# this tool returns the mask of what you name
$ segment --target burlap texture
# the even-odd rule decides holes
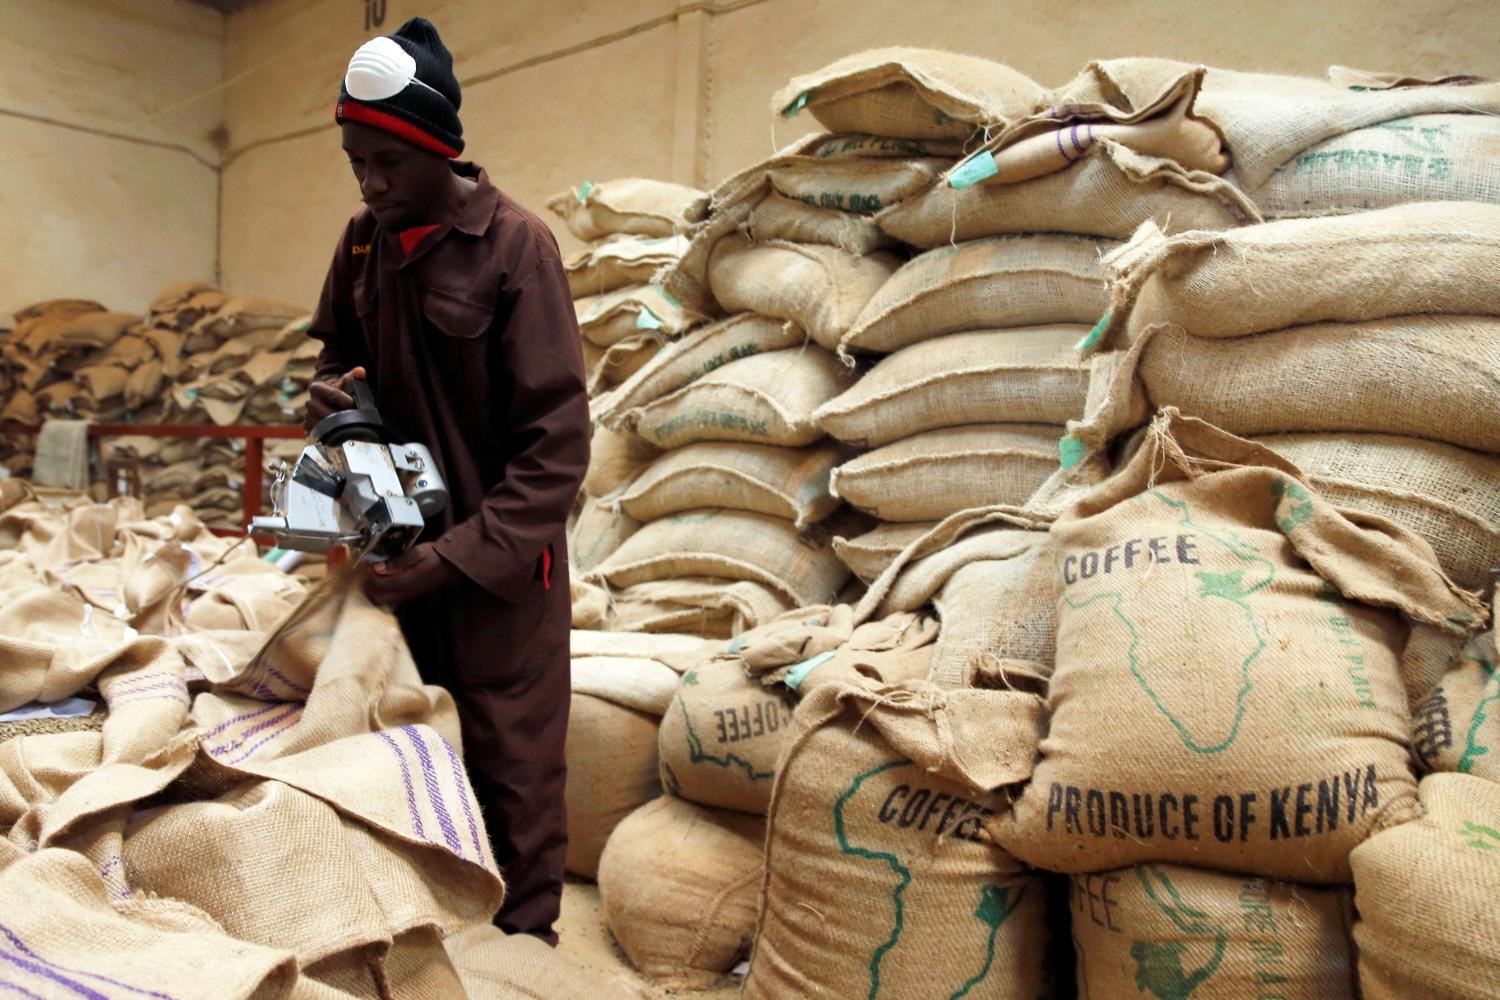
[[[875,219],[882,229],[906,243],[927,248],[999,235],[1033,232],[1059,232],[1127,240],[1140,224],[1149,220],[1173,232],[1227,229],[1261,221],[1251,201],[1229,181],[1207,172],[1185,170],[1174,162],[1141,154],[1110,140],[1101,140],[1072,166],[1031,180],[1012,184],[977,184],[955,190],[946,179],[924,193],[883,211]]]
[[[789,521],[757,513],[720,509],[707,509],[669,516],[642,527],[590,573],[589,578],[606,581],[614,588],[687,577],[714,577],[754,581],[769,587],[799,606],[829,602],[850,575],[833,551],[830,538],[838,526],[828,521],[799,530]]]
[[[1419,791],[1423,817],[1378,834],[1356,849],[1351,859],[1360,920],[1354,926],[1354,939],[1359,949],[1359,982],[1365,1000],[1423,997],[1435,1000],[1472,1000],[1491,995],[1500,976],[1500,958],[1491,944],[1500,937],[1500,915],[1493,904],[1500,887],[1500,785],[1471,775],[1437,774],[1423,778]]]
[[[677,690],[679,677],[677,670],[659,657],[628,653],[608,654],[581,654],[575,650],[571,660],[572,691],[576,695],[586,695],[659,718],[669,705]],[[596,634],[626,640],[657,637],[611,632]],[[692,639],[694,648],[709,645],[705,640],[681,635],[665,635],[665,639]],[[574,629],[573,636],[593,634]],[[610,643],[629,649],[630,643]]]
[[[1000,790],[1028,776],[1041,723],[1041,699],[1009,692],[973,690],[944,692],[919,682],[896,686],[822,685],[811,690],[796,711],[799,734],[783,758],[768,819],[762,906],[745,994],[750,999],[821,995],[1034,997],[1046,994],[1050,978],[1043,962],[1046,939],[1041,886],[985,833],[981,820],[1006,809]]]
[[[1277,435],[1258,440],[1300,468],[1306,481],[1339,507],[1385,517],[1423,536],[1433,548],[1446,573],[1462,587],[1483,591],[1491,585],[1500,566],[1500,459],[1445,444],[1413,438],[1362,434],[1335,436],[1313,435]]]
[[[637,432],[660,448],[674,448],[695,441],[733,441],[790,446],[808,445],[823,436],[812,420],[813,411],[852,384],[855,376],[830,352],[811,344],[744,357],[725,364],[684,387],[644,405],[637,413]]]
[[[768,193],[752,210],[747,221],[747,234],[756,242],[780,241],[828,245],[858,256],[895,246],[896,240],[879,229],[868,216],[807,203],[773,192]]]
[[[712,249],[708,265],[709,288],[721,308],[728,312],[747,311],[796,323],[817,343],[832,351],[872,297],[899,266],[897,258],[884,250],[858,257],[832,246],[777,241],[753,244],[745,236],[733,235],[722,238]]]
[[[1358,995],[1348,930],[1353,919],[1350,891],[1342,888],[1320,888],[1170,865],[1145,865],[1070,877],[1069,901],[1080,1000],[1180,997],[1198,1000],[1229,1000],[1270,996],[1287,1000],[1354,1000]]]
[[[587,391],[592,398],[622,384],[648,364],[665,345],[667,339],[655,331],[641,331],[624,337],[605,349],[600,349],[584,340],[586,368],[588,374]],[[598,351],[597,355],[590,362],[590,354]]]
[[[547,200],[547,207],[565,222],[570,232],[581,241],[592,242],[617,233],[649,237],[670,237],[700,219],[706,206],[704,193],[678,184],[641,178],[621,178],[598,183],[585,182],[581,186],[553,196]]]
[[[1029,114],[1044,94],[1040,85],[1007,66],[970,56],[925,49],[895,47],[875,49],[844,57],[815,72],[795,77],[771,98],[771,113],[791,117],[805,107],[828,131],[916,139],[965,139],[985,127],[1002,127]]]
[[[908,545],[924,536],[938,522],[882,522],[869,532],[848,538],[838,537],[834,539],[834,550],[859,580],[867,584],[875,580]]]
[[[1045,534],[1000,523],[980,525],[927,555],[912,559],[904,565],[892,583],[881,604],[880,613],[889,614],[901,611],[914,611],[929,603],[942,590],[953,573],[967,564],[978,561],[1014,559],[1024,556],[1045,540]]]
[[[619,981],[608,981],[575,963],[533,935],[506,935],[497,928],[486,924],[448,938],[443,943],[469,997],[493,1000],[554,1000],[565,997],[584,998],[591,1000],[637,1000],[637,992]]]
[[[793,521],[799,528],[829,517],[839,505],[828,491],[829,474],[840,459],[840,449],[831,442],[799,449],[744,443],[698,442],[675,449],[660,458],[619,492],[611,501],[637,521],[648,522],[672,514],[708,506],[756,512]]]
[[[636,434],[596,424],[590,442],[589,465],[583,485],[585,492],[594,497],[605,497],[634,480],[638,474],[663,455],[660,450]]]
[[[896,143],[882,157],[878,141],[870,137],[857,137],[851,140],[831,139],[807,155],[773,167],[768,172],[771,185],[782,196],[819,208],[869,215],[931,187],[952,164],[952,158],[922,156],[920,144]],[[909,150],[916,149],[902,156],[902,148]]]
[[[998,833],[1009,851],[1035,865],[1076,872],[1150,862],[1173,862],[1310,882],[1347,882],[1349,851],[1372,833],[1415,814],[1415,782],[1407,750],[1408,710],[1398,662],[1407,637],[1404,615],[1460,633],[1483,626],[1486,609],[1443,577],[1429,545],[1403,528],[1365,514],[1347,517],[1297,479],[1296,469],[1268,450],[1167,410],[1127,467],[1088,494],[1052,527],[1053,569],[1060,578],[1056,669],[1049,688],[1050,727],[1034,777]]]
[[[1088,366],[1074,350],[1089,328],[1073,324],[998,330],[976,330],[937,337],[904,347],[879,362],[846,391],[818,408],[813,417],[831,436],[860,447],[877,447],[925,431],[968,424],[1005,422],[1063,424],[1084,414],[1089,378]]]
[[[615,830],[600,861],[599,884],[605,921],[633,966],[645,976],[664,985],[703,986],[730,970],[748,952],[755,921],[756,893],[761,877],[765,820],[758,816],[703,807],[666,795],[632,813]]]
[[[977,424],[923,432],[871,451],[839,466],[832,475],[830,488],[834,495],[884,521],[937,521],[960,510],[995,504],[1023,505],[1058,467],[1058,445],[1062,428],[1038,424]]]
[[[598,347],[608,348],[643,331],[657,331],[666,336],[673,337],[685,331],[692,324],[679,305],[657,285],[633,285],[603,294],[575,300],[574,306],[580,330],[584,338]]]
[[[1413,710],[1412,747],[1425,771],[1471,774],[1500,784],[1500,672],[1496,672],[1500,657],[1497,653],[1496,634],[1493,630],[1471,638],[1431,694]]]
[[[564,261],[570,292],[575,299],[602,294],[628,286],[648,284],[657,270],[677,260],[688,245],[685,236],[654,237],[623,238],[586,248],[568,256]]]
[[[748,313],[742,313],[685,334],[681,339],[667,346],[644,367],[603,399],[595,400],[591,408],[595,419],[611,427],[633,426],[640,407],[686,386],[727,363],[751,355],[798,346],[806,341],[805,335],[792,324]]]
[[[740,660],[708,658],[682,675],[681,683],[661,721],[659,747],[662,785],[674,796],[704,805],[764,815],[769,807],[777,761],[793,737],[791,696],[783,690],[769,689],[746,673]]]
[[[592,570],[607,559],[640,528],[640,524],[624,512],[611,509],[596,497],[586,497],[569,536],[569,557],[574,567],[585,572]]]
[[[622,820],[639,807],[662,792],[658,776],[657,737],[658,717],[575,690],[572,696],[566,745],[567,871],[591,879],[597,874],[600,858],[611,833]]]
[[[1031,548],[1004,559],[976,559],[955,569],[932,600],[943,626],[934,657],[932,680],[943,687],[967,686],[984,671],[1001,674],[1012,687],[1036,691],[1051,673],[1056,654],[1057,617],[1054,579],[1046,562],[1044,540],[1038,537]]]
[[[946,333],[984,328],[1028,326],[1055,323],[1095,323],[1108,307],[1108,293],[1099,256],[1114,245],[1078,236],[1041,234],[976,240],[930,250],[908,261],[875,293],[839,344],[841,354],[857,350],[888,353]]]

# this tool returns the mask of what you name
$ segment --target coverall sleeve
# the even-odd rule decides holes
[[[326,277],[322,292],[308,329],[309,336],[323,343],[317,362],[314,380],[324,380],[338,377],[355,367],[367,364],[365,345],[354,306],[352,280],[353,221],[345,227]]]
[[[434,545],[440,555],[484,589],[509,602],[519,599],[536,578],[539,563],[548,546],[558,542],[588,466],[590,426],[580,337],[564,270],[556,251],[539,247],[534,268],[508,291],[510,316],[490,348],[488,362],[496,400],[509,400],[506,410],[492,415],[511,442],[502,480],[487,493],[478,512],[443,535]]]

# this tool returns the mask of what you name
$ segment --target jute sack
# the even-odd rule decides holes
[[[877,227],[867,216],[809,204],[771,192],[752,209],[747,224],[747,233],[754,242],[780,241],[830,245],[857,256],[894,246],[896,241]]]
[[[1406,202],[1447,201],[1500,202],[1500,169],[1493,151],[1500,147],[1500,118],[1480,114],[1419,115],[1387,121],[1332,137],[1300,153],[1277,168],[1263,186],[1248,192],[1267,219],[1343,214],[1379,209]]]
[[[611,509],[595,497],[587,497],[569,536],[569,555],[574,567],[583,572],[591,570],[604,561],[640,528],[640,524],[622,511]]]
[[[767,688],[746,673],[741,662],[733,658],[707,659],[682,675],[681,683],[661,721],[659,747],[662,786],[675,796],[704,805],[764,815],[769,807],[778,758],[792,739],[792,696],[784,689]]]
[[[1118,335],[1133,343],[1147,328],[1167,323],[1202,338],[1228,338],[1322,322],[1355,322],[1422,313],[1494,315],[1497,307],[1487,288],[1500,276],[1500,205],[1454,202],[1409,204],[1350,216],[1284,220],[1222,233],[1184,232],[1168,238],[1155,226],[1143,227],[1127,244],[1104,260],[1113,285],[1111,309],[1095,340],[1106,345]]]
[[[1475,1000],[1492,995],[1500,974],[1500,958],[1491,944],[1500,937],[1500,916],[1493,903],[1500,889],[1500,785],[1471,775],[1437,774],[1423,778],[1420,788],[1421,818],[1379,833],[1355,850],[1351,859],[1359,919],[1352,932],[1359,952],[1359,983],[1365,1000],[1393,1000],[1418,996],[1441,1000]]]
[[[573,874],[592,879],[597,873],[599,860],[610,834],[627,815],[662,792],[658,777],[657,736],[658,716],[574,690],[572,695],[565,752],[568,777],[566,785],[567,833],[566,869]]]
[[[1461,586],[1482,591],[1492,584],[1494,571],[1500,567],[1500,458],[1418,438],[1358,434],[1338,436],[1302,434],[1269,436],[1257,440],[1300,468],[1307,482],[1339,507],[1383,516],[1426,538],[1449,577]]]
[[[595,497],[605,497],[635,479],[637,475],[660,457],[664,453],[637,435],[596,424],[590,442],[589,466],[583,485],[585,492]]]
[[[1139,153],[1111,140],[1100,140],[1075,165],[1024,182],[953,186],[960,167],[926,192],[881,212],[875,219],[882,229],[904,242],[927,248],[999,235],[1032,232],[1061,232],[1125,240],[1147,219],[1174,232],[1229,229],[1261,221],[1252,201],[1230,182],[1206,171],[1190,171],[1171,161]]]
[[[823,436],[813,421],[813,411],[851,385],[856,375],[829,351],[813,344],[738,358],[683,387],[646,404],[634,414],[637,432],[654,446],[671,449],[696,441],[732,441],[790,446],[809,445]]]
[[[1059,580],[1057,660],[1048,695],[1051,720],[1036,773],[999,833],[1006,848],[1034,865],[1075,873],[1149,862],[1171,862],[1311,882],[1348,881],[1348,852],[1370,834],[1413,815],[1415,784],[1406,744],[1410,716],[1398,666],[1407,630],[1401,614],[1459,632],[1481,627],[1486,611],[1474,596],[1451,585],[1422,539],[1380,518],[1350,519],[1297,479],[1296,469],[1268,450],[1167,409],[1128,466],[1088,494],[1053,525],[1051,562]]]
[[[878,362],[849,389],[820,407],[813,415],[819,426],[835,438],[860,447],[877,447],[925,431],[968,424],[1003,422],[1047,423],[1060,426],[1084,414],[1089,378],[1088,366],[1074,349],[1089,328],[1073,324],[998,330],[974,330],[937,337],[902,348]]]
[[[1005,811],[1004,791],[1027,777],[1041,726],[1042,701],[1034,695],[986,690],[941,691],[919,681],[897,686],[823,685],[810,690],[795,713],[799,732],[783,758],[769,813],[761,912],[745,992],[748,1000],[809,996],[1022,998],[1049,995],[1042,885],[989,838],[982,821]]]
[[[410,997],[424,1000],[463,995],[463,984],[443,945],[443,935],[431,927],[420,927],[392,936],[389,943],[382,941],[304,966],[294,996],[314,996],[331,1000],[384,1000],[388,997]]]
[[[1472,638],[1429,696],[1413,710],[1412,747],[1425,771],[1473,775],[1500,783],[1500,675],[1495,630]]]
[[[975,57],[928,49],[894,47],[871,50],[842,58],[815,72],[795,77],[772,97],[771,111],[789,119],[805,108],[832,133],[858,133],[914,139],[966,139],[983,128],[1002,127],[1029,114],[1044,94],[1043,87],[1012,68]]]
[[[978,525],[947,544],[923,556],[911,559],[902,566],[884,597],[879,610],[885,614],[917,610],[932,601],[958,569],[972,562],[994,560],[1006,560],[1024,557],[1045,540],[1046,534],[1002,523]]]
[[[935,526],[937,522],[882,522],[869,532],[848,538],[836,537],[833,544],[836,552],[858,579],[867,584],[875,580],[906,547],[924,536]]]
[[[1172,326],[1145,335],[1137,371],[1153,407],[1174,406],[1237,434],[1252,435],[1302,431],[1394,434],[1438,440],[1485,452],[1500,452],[1500,410],[1491,405],[1500,371],[1500,316],[1404,316],[1356,323],[1322,323],[1232,339],[1195,338]],[[1118,376],[1131,367],[1128,362],[1118,372],[1109,403],[1127,415],[1107,418],[1111,426],[1131,427],[1129,393]],[[1393,393],[1392,372],[1413,373]]]
[[[899,259],[884,250],[858,257],[833,246],[775,241],[753,245],[744,235],[727,235],[711,250],[708,266],[709,287],[716,301],[727,312],[748,311],[796,323],[817,343],[833,351],[864,307],[899,266]]]
[[[611,501],[639,522],[651,522],[667,515],[698,508],[717,507],[756,512],[790,520],[799,528],[829,517],[840,504],[828,491],[829,474],[840,459],[840,450],[832,441],[800,449],[741,443],[697,442],[670,451],[625,486]]]
[[[653,981],[669,985],[705,986],[732,969],[749,951],[756,910],[756,892],[760,882],[765,819],[748,814],[707,808],[665,795],[635,811],[620,824],[606,846],[599,868],[599,885],[605,922],[635,969]]]
[[[606,349],[601,349],[584,340],[586,369],[588,376],[586,388],[591,399],[621,384],[648,364],[666,343],[665,336],[655,331],[641,331],[624,337]]]
[[[627,338],[646,331],[655,331],[667,337],[675,336],[686,330],[690,324],[679,305],[657,285],[636,285],[623,288],[601,295],[575,300],[574,304],[580,331],[585,339],[600,347],[608,348]]]
[[[877,138],[856,136],[853,142],[832,137],[821,146],[768,170],[771,186],[782,196],[815,207],[865,215],[870,215],[931,187],[953,163],[952,157],[923,157],[921,144],[896,142],[891,145],[917,150],[913,154],[901,155],[899,150],[881,150]]]
[[[565,222],[570,232],[581,241],[593,242],[614,234],[628,234],[649,237],[668,237],[682,231],[701,218],[706,206],[704,192],[673,183],[639,178],[622,178],[595,184],[585,181],[578,187],[549,198],[546,206]]]
[[[620,982],[605,980],[531,934],[508,935],[491,925],[484,924],[445,939],[443,944],[468,996],[493,1000],[552,1000],[563,997],[588,998],[592,1000],[635,1000],[636,994]]]
[[[1191,997],[1195,1000],[1240,1000],[1247,997],[1272,997],[1293,1000],[1354,1000],[1358,996],[1349,936],[1352,920],[1351,893],[1345,888],[1319,888],[1177,866],[1151,864],[1070,877],[1069,902],[1080,1000],[1114,1000]]]
[[[790,599],[777,590],[755,581],[708,578],[684,578],[641,583],[615,591],[608,620],[609,628],[650,633],[682,633],[716,639],[729,638],[772,619],[790,609]]]
[[[789,521],[762,514],[721,509],[707,509],[669,516],[644,526],[590,572],[589,578],[606,581],[614,588],[654,581],[703,576],[748,580],[766,585],[798,605],[827,603],[850,575],[831,549],[831,534],[838,527],[830,521],[799,530]]]
[[[977,424],[923,432],[871,451],[834,469],[829,489],[837,497],[884,521],[934,521],[961,510],[995,504],[1023,505],[1058,467],[1058,444],[1062,428],[1038,424]]]
[[[1046,559],[1045,538],[1035,532],[1032,547],[1007,558],[974,560],[956,568],[932,601],[943,625],[934,656],[932,680],[943,687],[967,686],[981,671],[1000,672],[1014,688],[1036,690],[1051,675],[1056,654],[1056,587]]]
[[[633,426],[639,407],[686,386],[729,362],[753,355],[805,344],[805,335],[793,324],[747,313],[742,313],[685,334],[681,339],[668,345],[645,366],[606,397],[595,401],[592,410],[595,419],[610,427]]]
[[[687,238],[682,235],[651,238],[622,238],[580,250],[565,259],[564,264],[571,295],[576,298],[603,294],[623,287],[650,283],[656,271],[678,259],[687,246]]]
[[[1094,323],[1107,310],[1108,296],[1099,255],[1113,245],[1079,236],[1041,234],[970,241],[929,251],[904,264],[869,301],[838,346],[842,353],[858,350],[888,353],[945,333],[995,327],[1018,327],[1054,323]]]

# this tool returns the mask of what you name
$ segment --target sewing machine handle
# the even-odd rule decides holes
[[[361,410],[376,410],[376,405],[373,390],[365,379],[354,379],[349,382],[349,393],[354,401],[354,409]]]

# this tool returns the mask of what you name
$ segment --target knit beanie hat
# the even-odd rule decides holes
[[[355,121],[386,131],[423,148],[453,159],[465,149],[458,112],[461,102],[460,86],[452,68],[452,58],[434,26],[426,18],[414,17],[403,24],[393,35],[374,38],[362,45],[350,60],[334,115],[337,122]]]

